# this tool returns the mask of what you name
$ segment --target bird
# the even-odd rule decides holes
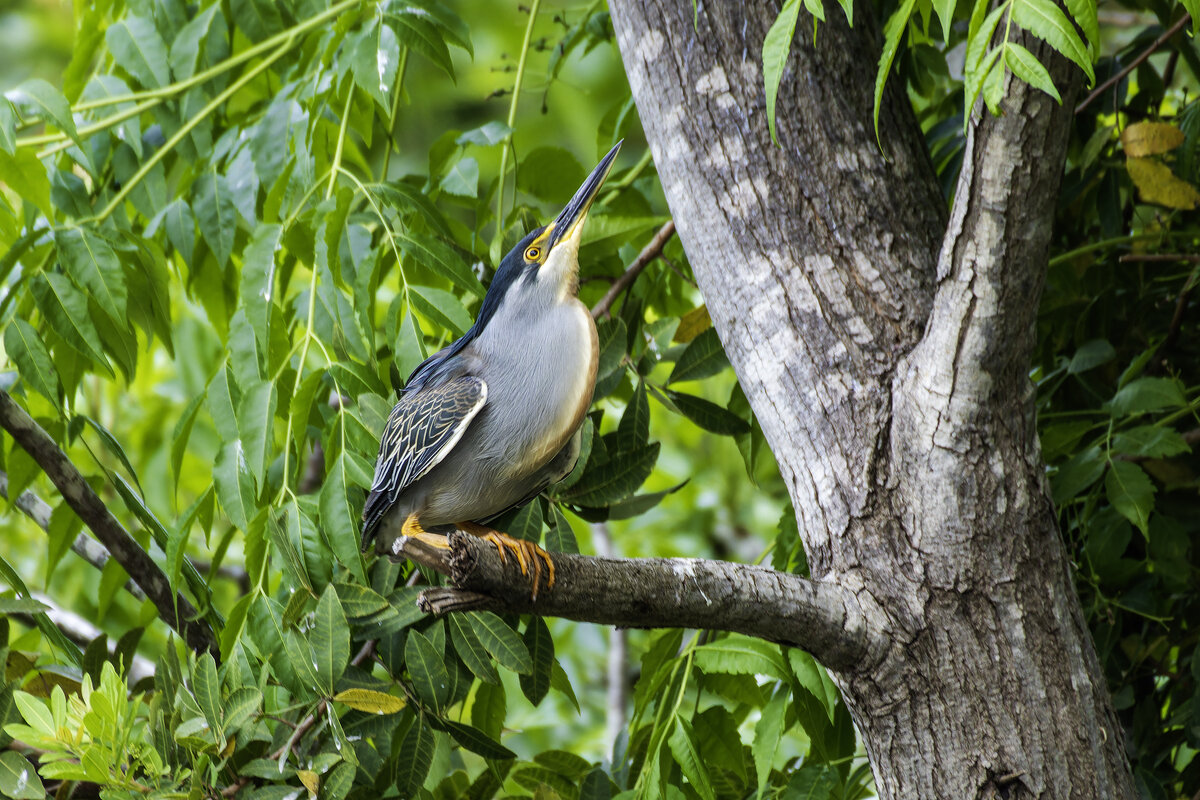
[[[536,601],[544,570],[547,591],[554,586],[555,568],[551,555],[534,543],[513,538],[485,524],[507,510],[525,505],[572,471],[580,451],[582,423],[594,393],[598,361],[598,335],[590,311],[578,298],[580,242],[586,217],[622,147],[619,141],[592,171],[554,220],[530,232],[503,258],[487,290],[474,323],[463,336],[423,361],[410,375],[386,423],[362,517],[362,551],[387,547],[379,535],[385,528],[443,549],[447,539],[431,529],[454,527],[495,544],[504,563],[510,550],[532,587],[531,596]]]

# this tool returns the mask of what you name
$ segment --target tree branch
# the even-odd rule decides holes
[[[183,596],[173,594],[167,577],[110,512],[67,456],[41,427],[5,391],[0,391],[0,424],[38,464],[59,490],[65,500],[157,607],[160,616],[185,639],[189,647],[198,652],[208,650],[217,655],[218,650],[212,631],[197,618],[197,611]]]
[[[512,557],[501,563],[496,547],[481,539],[455,530],[448,538],[450,548],[442,549],[402,535],[393,540],[389,556],[409,559],[449,576],[453,586],[425,590],[418,601],[423,610],[436,614],[480,608],[506,613],[530,613],[622,627],[684,627],[736,632],[804,649],[828,667],[839,670],[869,669],[886,648],[856,595],[835,584],[815,581],[763,567],[700,559],[629,559],[590,557],[564,553],[552,553],[557,575],[554,587],[540,590],[536,601],[531,599],[530,584]]]
[[[591,313],[594,319],[609,315],[611,307],[619,295],[632,284],[648,264],[660,255],[666,244],[675,233],[675,222],[669,219],[642,250],[625,272],[615,280],[601,300],[592,308]]]
[[[1160,37],[1117,73],[1097,87],[1082,101],[1075,107],[1074,113],[1078,114],[1111,87],[1117,84],[1131,73],[1173,36],[1181,31],[1191,20],[1190,14],[1186,13],[1163,33]]]
[[[26,490],[12,502],[16,508],[25,514],[48,534],[52,508],[30,490]],[[102,570],[112,555],[103,546],[86,535],[81,533],[75,537],[71,545],[71,550],[97,569]],[[146,599],[146,595],[137,584],[131,580],[126,582],[124,589],[141,602]],[[0,471],[0,498],[9,499],[9,481],[7,473]]]

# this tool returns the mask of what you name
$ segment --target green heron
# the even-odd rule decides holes
[[[477,319],[465,335],[423,362],[410,376],[383,432],[372,487],[363,511],[363,550],[368,549],[382,530],[445,548],[446,538],[427,531],[449,525],[492,541],[504,561],[506,548],[514,553],[524,576],[530,574],[536,599],[544,560],[547,588],[554,586],[554,565],[548,553],[532,542],[514,539],[483,524],[510,509],[524,505],[571,472],[580,451],[580,428],[593,396],[598,357],[596,328],[587,307],[578,299],[578,254],[585,219],[618,154],[619,142],[599,163],[553,222],[526,235],[503,259],[481,305]]]

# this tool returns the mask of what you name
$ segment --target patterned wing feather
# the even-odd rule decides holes
[[[403,490],[425,475],[453,449],[486,401],[487,387],[483,380],[472,376],[463,376],[441,385],[404,395],[391,412],[382,436],[372,487],[365,504],[363,515],[363,548],[369,547],[377,527]]]

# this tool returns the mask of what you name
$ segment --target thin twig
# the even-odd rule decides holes
[[[1181,262],[1200,263],[1200,255],[1194,254],[1171,253],[1165,254],[1150,254],[1128,253],[1119,256],[1119,262],[1123,263],[1134,262]]]
[[[1074,111],[1078,114],[1111,87],[1120,82],[1156,51],[1173,36],[1183,29],[1191,20],[1190,14],[1185,13],[1180,19],[1169,28],[1145,50],[1119,72],[1094,89],[1086,98],[1077,105]]]
[[[675,223],[669,219],[660,229],[621,276],[616,279],[601,300],[592,308],[591,313],[595,320],[603,316],[609,316],[611,307],[619,295],[631,285],[648,264],[660,255],[666,244],[675,232]]]
[[[190,648],[197,652],[211,651],[215,656],[219,653],[213,631],[199,619],[197,611],[185,597],[173,593],[167,577],[149,555],[131,536],[97,495],[68,457],[54,441],[6,391],[0,391],[0,424],[41,468],[59,490],[63,498],[155,605],[161,618],[181,635]]]

